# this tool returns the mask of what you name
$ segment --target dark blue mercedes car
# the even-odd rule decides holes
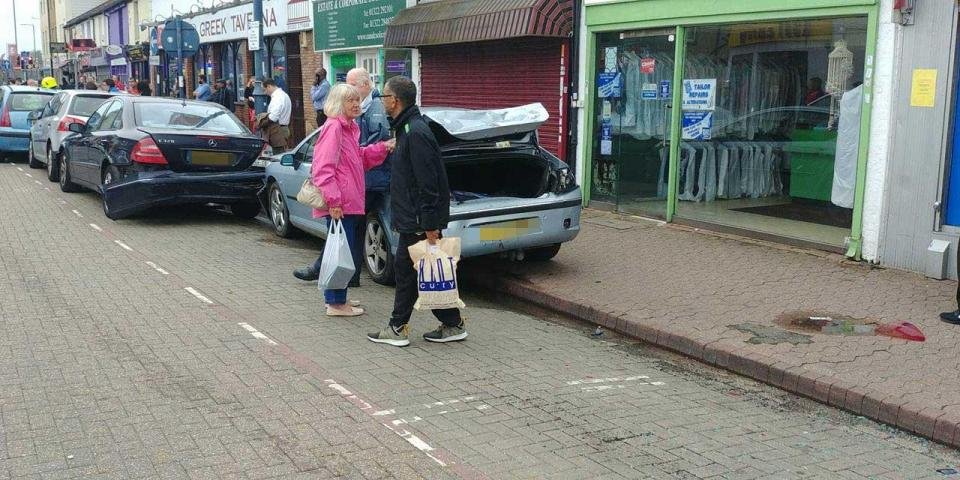
[[[215,203],[229,206],[234,215],[243,218],[254,218],[260,210],[257,193],[263,186],[263,171],[249,169],[265,148],[265,142],[252,133],[230,111],[215,103],[150,97],[117,96],[101,105],[89,118],[86,124],[71,124],[69,128],[74,133],[63,141],[63,154],[60,158],[60,188],[66,192],[76,191],[82,186],[101,193],[104,213],[111,219],[119,219],[156,206]]]

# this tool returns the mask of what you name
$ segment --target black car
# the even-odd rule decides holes
[[[70,130],[76,133],[63,140],[63,154],[60,158],[60,187],[65,192],[77,191],[82,186],[101,192],[104,213],[111,219],[119,219],[155,206],[216,203],[230,206],[234,216],[253,219],[261,209],[256,195],[263,185],[263,172],[249,170],[264,148],[264,141],[253,134],[228,110],[214,103],[149,97],[117,96],[101,105],[89,118],[86,124],[71,124]]]

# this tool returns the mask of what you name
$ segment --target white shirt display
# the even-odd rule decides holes
[[[271,97],[267,112],[269,119],[283,126],[289,126],[292,110],[292,103],[289,95],[280,88],[276,88]]]

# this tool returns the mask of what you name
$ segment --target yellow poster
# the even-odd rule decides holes
[[[913,74],[911,96],[911,106],[918,107],[935,107],[937,69],[914,69]]]

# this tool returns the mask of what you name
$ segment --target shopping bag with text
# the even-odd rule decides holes
[[[408,249],[418,275],[418,289],[419,297],[414,307],[419,310],[430,309],[464,308],[464,304],[459,297],[457,271],[457,264],[460,258],[461,248],[460,238],[441,238],[436,245],[430,245],[426,240],[419,242]]]

